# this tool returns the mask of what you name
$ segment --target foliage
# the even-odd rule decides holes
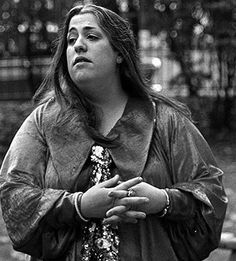
[[[189,89],[189,95],[198,95],[200,90],[205,84],[206,80],[210,77],[215,85],[217,93],[220,91],[227,95],[232,90],[235,83],[234,74],[235,70],[236,54],[235,48],[236,42],[236,5],[234,1],[224,0],[153,0],[145,3],[143,7],[146,15],[142,26],[152,28],[152,33],[157,34],[161,31],[165,31],[167,36],[167,42],[174,59],[180,64],[182,74],[178,76],[176,80],[182,79],[181,84],[184,80]],[[212,59],[208,66],[217,66],[216,69],[204,69],[203,63],[207,61],[196,58],[192,50],[200,50],[203,52],[197,52],[199,57],[204,56],[208,52]],[[219,74],[219,78],[214,81],[214,74]],[[149,11],[152,15],[147,15]]]
[[[69,0],[65,1],[61,0],[53,1],[55,0],[32,0],[28,1],[20,0],[2,0],[0,3],[0,16],[3,18],[0,22],[0,57],[15,56],[19,55],[22,56],[26,56],[30,58],[35,55],[51,55],[53,46],[52,43],[56,38],[63,19],[69,9],[75,5],[89,3],[94,3],[108,8],[118,13],[124,11],[134,26],[134,30],[139,30],[135,26],[137,24],[137,16],[133,18],[133,14],[135,11],[135,5],[131,1],[127,1],[127,6],[125,10],[124,9],[123,1],[95,0]],[[140,1],[132,1],[138,3]]]
[[[50,55],[52,52],[52,43],[56,37],[63,18],[76,1],[72,0],[63,1],[61,0],[56,1],[52,0],[32,0],[28,1],[20,0],[2,0],[0,4],[0,14],[3,18],[0,23],[0,56],[27,56],[30,60],[31,56],[40,55]]]
[[[232,119],[234,116],[235,105],[236,81],[235,73],[236,67],[236,2],[233,0],[152,0],[145,2],[142,7],[144,9],[143,24],[144,28],[151,28],[153,34],[166,33],[166,38],[172,57],[180,66],[181,72],[172,79],[170,83],[173,88],[178,88],[183,85],[187,87],[189,96],[194,96],[199,97],[207,87],[212,95],[216,98],[209,116],[214,128],[220,128],[225,127],[232,130]]]
[[[212,78],[211,84],[219,95],[228,95],[232,93],[235,84],[236,42],[236,3],[232,0],[151,0],[147,1],[141,0],[82,0],[78,1],[72,0],[65,1],[41,0],[24,1],[22,0],[3,0],[0,5],[1,9],[0,14],[3,18],[0,24],[0,55],[25,55],[30,58],[33,55],[51,54],[52,43],[56,37],[62,20],[69,8],[76,4],[81,4],[91,2],[107,7],[129,19],[132,24],[136,34],[139,27],[151,29],[152,33],[156,35],[164,31],[166,32],[166,38],[169,47],[174,59],[180,64],[182,70],[181,74],[177,76],[176,81],[185,82],[189,89],[189,95],[198,95],[201,88]],[[213,58],[209,63],[209,67],[216,66],[218,67],[205,69],[203,65],[207,61],[203,59],[196,59],[196,55],[192,51],[194,50],[207,50]],[[199,52],[197,56],[204,56],[206,52]],[[215,80],[213,74],[217,74],[220,76]],[[138,22],[138,14],[141,19]]]

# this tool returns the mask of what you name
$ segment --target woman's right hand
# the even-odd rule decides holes
[[[86,218],[105,218],[106,212],[114,206],[114,203],[117,207],[121,201],[121,207],[125,212],[131,207],[140,205],[148,202],[148,199],[145,197],[130,197],[123,200],[115,199],[109,196],[109,192],[116,190],[122,190],[126,191],[133,186],[141,182],[142,182],[142,178],[138,177],[131,179],[121,183],[119,183],[119,176],[117,175],[112,178],[108,180],[95,185],[85,192],[82,197],[81,202],[81,209],[82,215]],[[146,214],[142,213],[135,213],[133,210],[130,216],[124,215],[119,217],[119,222],[123,221],[128,222],[134,222],[138,218],[144,218]]]

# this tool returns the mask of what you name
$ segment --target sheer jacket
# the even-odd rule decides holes
[[[146,101],[130,98],[127,104],[123,115],[106,137],[106,144],[122,180],[126,180],[141,175],[145,181],[159,188],[168,188],[171,204],[168,214],[164,218],[160,218],[156,215],[148,215],[145,220],[141,220],[136,224],[119,223],[120,247],[121,261],[154,261],[180,260],[175,246],[179,244],[184,260],[193,260],[188,258],[186,249],[190,246],[180,243],[201,233],[207,238],[212,249],[217,247],[219,240],[227,203],[227,199],[222,184],[222,172],[217,166],[211,151],[203,137],[192,123],[185,117],[169,106],[156,100],[152,101]],[[71,261],[80,260],[81,238],[81,228],[84,224],[76,214],[73,199],[73,193],[79,191],[86,191],[91,167],[86,163],[89,156],[92,145],[96,143],[103,143],[103,137],[97,141],[90,138],[80,117],[75,121],[59,128],[55,128],[56,119],[60,108],[55,100],[51,100],[35,109],[25,121],[17,133],[6,155],[1,170],[0,183],[2,211],[9,235],[15,249],[29,255],[30,260],[44,260]],[[204,250],[195,259],[199,260],[205,258]]]

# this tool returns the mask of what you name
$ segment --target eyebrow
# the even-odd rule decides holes
[[[98,30],[98,28],[97,27],[89,26],[85,26],[84,28],[83,26],[83,31],[89,31],[94,29]],[[72,26],[74,27],[72,27],[68,30],[68,34],[69,33],[74,30],[77,31],[76,27]]]

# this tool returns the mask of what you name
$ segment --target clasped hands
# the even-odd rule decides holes
[[[137,177],[123,182],[120,181],[120,177],[117,175],[108,180],[95,185],[84,193],[81,200],[81,211],[83,216],[87,218],[103,218],[103,224],[115,224],[121,222],[135,223],[140,219],[145,219],[147,214],[152,214],[160,212],[165,206],[166,199],[163,191],[143,181],[141,177]]]

